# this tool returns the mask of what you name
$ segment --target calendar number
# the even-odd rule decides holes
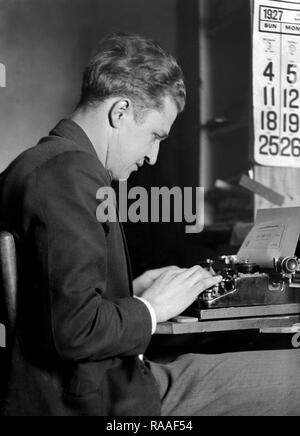
[[[285,137],[279,138],[279,136],[274,136],[262,135],[259,137],[260,145],[260,149],[259,151],[261,155],[268,156],[272,156],[291,157],[291,156],[299,158],[300,156],[300,138],[293,138]]]
[[[297,83],[298,79],[298,75],[297,66],[294,64],[288,64],[287,71],[287,81],[289,84],[293,84]]]
[[[264,12],[264,19],[267,20],[278,21],[282,21],[283,14],[283,10],[274,9],[269,8],[265,8],[263,12]]]
[[[265,70],[264,71],[263,75],[268,78],[271,82],[273,81],[275,77],[274,70],[274,66],[273,62],[269,62]]]

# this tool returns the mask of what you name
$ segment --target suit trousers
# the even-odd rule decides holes
[[[163,364],[149,362],[152,371],[160,387],[162,406],[162,416],[300,416],[300,350],[286,350],[284,351],[251,351],[227,354],[208,355],[192,354],[183,355],[171,363]]]

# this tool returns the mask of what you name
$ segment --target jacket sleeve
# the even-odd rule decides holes
[[[123,356],[134,356],[145,352],[151,337],[151,317],[147,308],[142,302],[129,296],[112,301],[106,300],[105,295],[107,280],[107,242],[103,225],[97,221],[96,214],[97,205],[96,193],[101,183],[106,184],[99,176],[99,162],[91,155],[79,151],[64,154],[52,159],[35,171],[33,189],[34,201],[30,202],[32,222],[35,228],[35,242],[42,271],[43,286],[46,290],[48,302],[46,306],[49,312],[45,318],[51,320],[46,335],[51,335],[56,352],[65,360],[100,360]]]

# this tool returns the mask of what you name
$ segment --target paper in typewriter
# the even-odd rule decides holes
[[[254,262],[265,268],[273,268],[273,259],[288,256],[294,256],[300,233],[300,207],[298,208],[264,209],[258,211],[256,221],[254,226],[246,238],[237,255],[239,261],[243,262],[245,261]]]

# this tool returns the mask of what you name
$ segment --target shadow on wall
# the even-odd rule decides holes
[[[6,87],[0,88],[0,129],[1,135],[0,156],[0,172],[22,151],[33,145],[43,136],[63,117],[71,113],[78,100],[80,91],[82,72],[88,58],[97,41],[107,33],[118,30],[135,32],[155,38],[168,50],[176,55],[177,30],[176,26],[177,0],[126,0],[55,0],[0,0],[0,61],[6,68]]]

